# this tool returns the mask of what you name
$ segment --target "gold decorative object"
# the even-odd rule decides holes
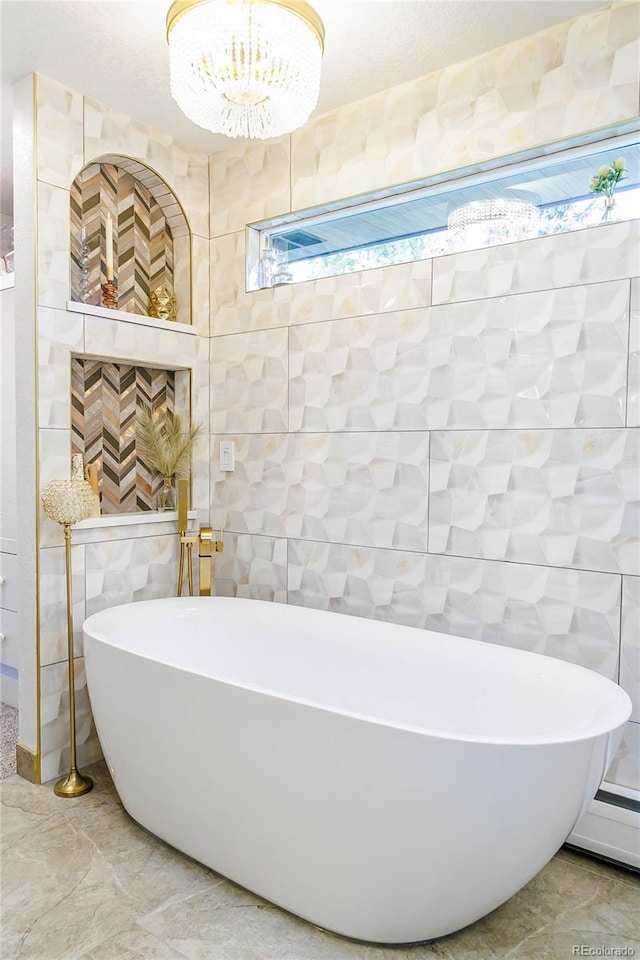
[[[83,480],[74,479],[70,480],[52,480],[46,485],[42,499],[43,509],[51,519],[64,526],[67,623],[69,701],[70,749],[70,769],[68,774],[57,782],[53,792],[59,797],[76,797],[88,792],[94,787],[91,778],[81,775],[76,766],[75,678],[73,650],[72,594],[71,587],[71,525],[89,516],[94,500],[94,495],[89,483]],[[74,468],[77,473],[78,465],[77,459]]]
[[[149,293],[149,317],[170,321],[176,321],[177,313],[177,304],[176,295],[163,287]]]
[[[117,309],[118,305],[118,292],[115,284],[112,280],[101,284],[101,302],[102,306],[112,309]]]
[[[60,480],[51,480],[45,488],[42,499],[42,506],[47,515],[54,521],[64,525],[72,525],[88,516],[93,503],[93,493],[89,484],[83,480]]]
[[[289,133],[306,122],[317,103],[324,41],[324,26],[318,13],[305,0],[243,0],[239,2],[211,2],[207,0],[175,0],[167,13],[167,38],[169,49],[171,94],[187,117],[200,126],[227,136],[264,139]]]

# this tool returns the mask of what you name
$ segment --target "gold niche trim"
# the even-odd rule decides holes
[[[27,781],[38,785],[41,781],[40,752],[34,752],[25,746],[18,743],[16,749],[17,774]],[[38,687],[40,678],[38,676]]]

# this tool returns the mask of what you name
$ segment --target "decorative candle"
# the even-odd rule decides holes
[[[109,282],[113,281],[114,276],[113,267],[113,226],[111,217],[109,214],[106,219],[105,230],[105,243],[106,247],[105,262],[106,280]]]

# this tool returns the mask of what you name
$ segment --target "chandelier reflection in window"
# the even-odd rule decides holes
[[[520,240],[538,236],[541,222],[541,216],[539,208],[531,202],[508,198],[496,198],[469,202],[453,210],[448,217],[448,228],[462,247],[467,249]]]

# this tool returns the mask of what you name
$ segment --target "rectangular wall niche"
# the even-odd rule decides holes
[[[159,416],[175,412],[176,371],[157,369],[111,362],[107,360],[73,357],[71,373],[72,430],[72,453],[82,453],[85,464],[97,463],[99,468],[101,503],[101,514],[109,514],[153,510],[157,508],[157,498],[162,485],[162,477],[153,473],[136,453],[136,407],[143,403]]]

